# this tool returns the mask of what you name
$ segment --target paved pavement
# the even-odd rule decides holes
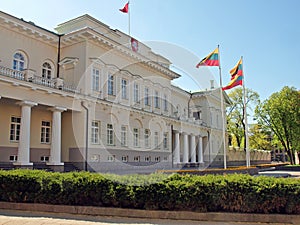
[[[273,170],[269,170],[260,172],[259,171],[259,175],[273,176],[278,177],[291,177],[298,178],[299,180],[300,176],[300,172],[298,171],[289,171]]]
[[[169,220],[154,220],[133,218],[115,217],[84,216],[68,214],[56,213],[41,213],[24,211],[6,210],[0,210],[0,225],[116,225],[120,224],[131,225],[259,225],[284,225],[277,223],[256,223],[234,222],[215,222],[203,221]]]

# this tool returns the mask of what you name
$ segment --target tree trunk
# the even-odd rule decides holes
[[[291,150],[290,149],[286,149],[288,150],[285,152],[287,152],[290,159],[291,164],[294,165],[295,163],[294,164],[295,160],[294,162],[294,156]]]
[[[237,144],[240,149],[241,146],[241,141],[239,137],[237,135],[236,138]]]

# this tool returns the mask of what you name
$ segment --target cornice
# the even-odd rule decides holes
[[[175,79],[181,76],[158,62],[153,61],[148,58],[137,52],[132,51],[130,47],[120,43],[119,43],[110,38],[106,35],[88,27],[66,34],[61,37],[61,46],[64,47],[83,41],[88,40],[111,49],[115,49],[120,53],[137,61],[143,65],[153,69],[165,75],[170,79]],[[26,36],[53,46],[57,47],[59,35],[36,25],[32,22],[28,22],[5,13],[0,11],[0,26],[2,26],[9,30],[20,33]],[[100,22],[97,19],[96,22]]]
[[[217,101],[220,101],[220,89],[218,88],[214,89],[202,91],[194,92],[192,94],[192,98],[207,97],[209,97]],[[225,91],[222,91],[223,96],[226,104],[228,105],[232,104],[231,103],[230,99]]]
[[[105,36],[105,34],[100,33],[90,28],[86,27],[86,28],[67,34],[62,37],[62,47],[64,47],[75,44],[82,41],[88,40],[98,45],[104,46],[109,49],[116,50],[117,52],[130,57],[132,59],[139,62],[143,65],[153,69],[165,75],[171,79],[175,79],[180,77],[180,75],[166,67],[162,65],[157,62],[153,61],[148,58],[137,52],[132,51],[127,45],[119,43]]]
[[[177,86],[173,85],[171,85],[171,90],[178,93],[183,94],[187,97],[190,98],[191,95],[192,94],[187,91]]]
[[[0,11],[0,26],[12,31],[17,32],[29,37],[45,43],[53,46],[57,46],[58,40],[58,35],[52,32],[38,26],[36,26],[33,22],[29,22],[22,20],[24,19],[19,19],[7,14]]]

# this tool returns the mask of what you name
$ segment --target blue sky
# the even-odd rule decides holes
[[[131,35],[140,41],[144,42],[154,50],[170,59],[174,64],[174,69],[181,72],[183,76],[175,84],[192,91],[208,88],[208,80],[215,79],[219,83],[218,68],[205,68],[195,69],[195,64],[220,45],[220,55],[223,86],[229,82],[230,77],[228,72],[237,62],[242,55],[244,59],[244,70],[246,87],[258,92],[262,100],[266,99],[273,93],[279,91],[285,86],[293,86],[300,89],[300,75],[298,71],[298,65],[300,65],[300,28],[299,24],[300,18],[300,0],[254,0],[250,1],[242,0],[188,0],[184,1],[174,0],[130,0]],[[27,21],[31,21],[40,26],[53,31],[56,26],[61,23],[84,14],[88,14],[105,23],[113,29],[117,29],[128,33],[128,15],[121,13],[118,9],[124,6],[127,0],[60,0],[44,1],[28,0],[24,1],[18,0],[0,0],[1,9],[0,10]]]

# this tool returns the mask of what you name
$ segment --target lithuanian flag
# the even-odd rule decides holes
[[[201,66],[219,66],[219,49],[217,48],[207,56],[200,61],[196,66],[198,69]]]
[[[242,58],[241,58],[233,69],[230,70],[231,78],[231,80],[228,85],[222,88],[222,90],[227,90],[239,85],[243,85],[243,75],[242,62]]]
[[[242,85],[243,83],[243,76],[235,75],[232,79],[227,86],[223,87],[222,90],[226,90],[230,89],[239,85]]]
[[[242,58],[241,58],[233,69],[230,70],[230,73],[233,78],[235,75],[239,75],[241,76],[243,75],[242,64]]]

